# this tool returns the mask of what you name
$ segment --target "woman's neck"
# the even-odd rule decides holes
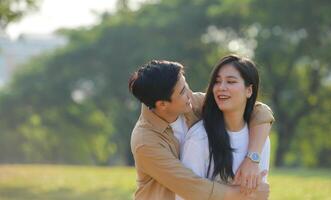
[[[233,112],[223,113],[224,115],[224,117],[226,129],[232,132],[237,132],[241,130],[245,126],[245,122],[243,117],[243,113],[238,111],[237,112]]]

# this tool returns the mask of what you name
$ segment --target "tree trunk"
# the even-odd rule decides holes
[[[126,149],[126,158],[125,156],[126,160],[126,165],[130,166],[134,166],[134,161],[133,156],[131,150],[131,148],[129,147],[127,148]]]
[[[278,137],[278,145],[276,150],[275,165],[276,167],[280,167],[284,166],[284,159],[285,155],[288,151],[290,147],[292,139],[294,135],[294,129],[295,129],[293,124],[288,124],[281,120],[279,120],[278,129],[277,127]]]

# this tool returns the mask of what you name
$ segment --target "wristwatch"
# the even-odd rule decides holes
[[[259,153],[255,152],[248,152],[246,156],[247,157],[252,161],[256,163],[259,163],[261,159],[261,157]]]

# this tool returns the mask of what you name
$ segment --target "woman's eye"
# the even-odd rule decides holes
[[[234,81],[228,81],[229,84],[233,84],[237,82]]]

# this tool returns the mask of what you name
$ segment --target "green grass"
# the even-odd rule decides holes
[[[132,195],[135,189],[135,172],[133,168],[114,168],[92,167],[44,165],[0,165],[0,200],[105,200],[121,200],[132,199]],[[305,170],[273,169],[269,177],[269,181],[271,185],[271,200],[326,200],[331,199],[331,170]]]
[[[4,166],[0,166],[0,199],[3,200],[101,200],[105,199],[110,200],[121,200],[132,199],[132,194],[135,188],[135,171],[131,168],[112,168],[67,166],[45,165],[8,165]]]

